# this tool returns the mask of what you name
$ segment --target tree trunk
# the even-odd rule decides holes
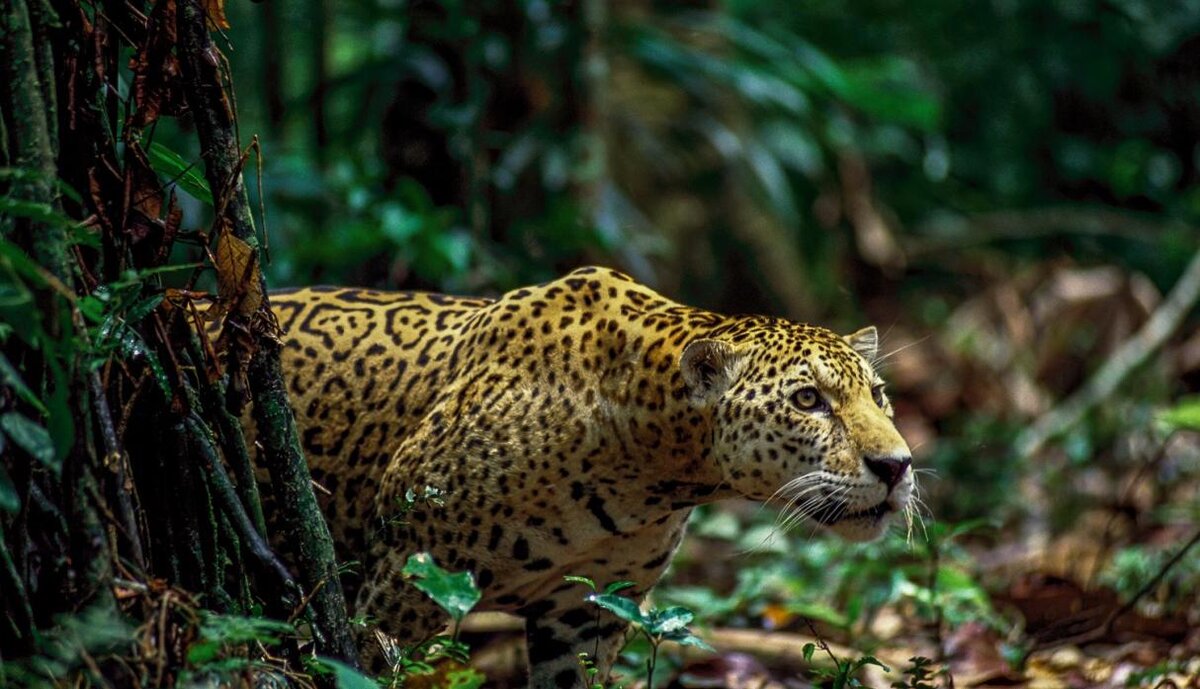
[[[248,318],[234,311],[225,327],[245,327],[250,333],[248,379],[265,464],[272,479],[279,519],[295,548],[301,583],[310,594],[313,619],[319,652],[357,666],[357,654],[346,613],[346,607],[335,558],[332,538],[317,504],[283,379],[278,346],[262,276],[256,271],[258,284],[249,287],[263,295],[259,310]],[[208,33],[204,8],[198,0],[178,0],[177,31],[187,100],[194,117],[205,160],[205,173],[221,216],[215,224],[219,233],[229,233],[254,249],[256,262],[258,244],[250,206],[241,175],[241,155],[232,116],[218,70],[219,54]]]

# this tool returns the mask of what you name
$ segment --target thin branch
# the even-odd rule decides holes
[[[218,500],[231,518],[239,536],[244,539],[251,553],[276,574],[289,592],[299,594],[300,590],[285,566],[279,560],[257,531],[243,507],[221,461],[217,456],[210,436],[204,423],[196,418],[193,413],[185,422],[190,433],[197,441],[200,456],[216,490]]]
[[[1018,457],[1030,457],[1042,449],[1047,442],[1070,429],[1089,411],[1112,395],[1132,372],[1136,370],[1174,334],[1200,297],[1200,250],[1193,257],[1173,289],[1140,330],[1116,351],[1082,388],[1048,413],[1042,416],[1018,437],[1015,446]]]

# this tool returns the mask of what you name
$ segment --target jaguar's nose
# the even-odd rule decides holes
[[[911,464],[911,457],[906,456],[902,457],[885,457],[879,458],[865,457],[864,461],[868,469],[882,480],[890,490],[896,486],[908,470]]]

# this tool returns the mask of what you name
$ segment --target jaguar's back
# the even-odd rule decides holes
[[[377,479],[399,443],[425,413],[452,366],[447,366],[457,335],[467,320],[490,300],[410,292],[386,292],[348,288],[313,287],[272,293],[270,303],[283,332],[282,365],[313,479],[326,491],[319,494],[342,559],[360,559],[369,531],[366,523],[376,493]]]

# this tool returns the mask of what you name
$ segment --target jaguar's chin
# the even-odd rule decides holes
[[[894,515],[902,511],[902,507],[887,499],[869,508],[848,513],[844,507],[818,510],[812,515],[813,519],[838,536],[848,541],[861,542],[875,540],[885,533]]]

